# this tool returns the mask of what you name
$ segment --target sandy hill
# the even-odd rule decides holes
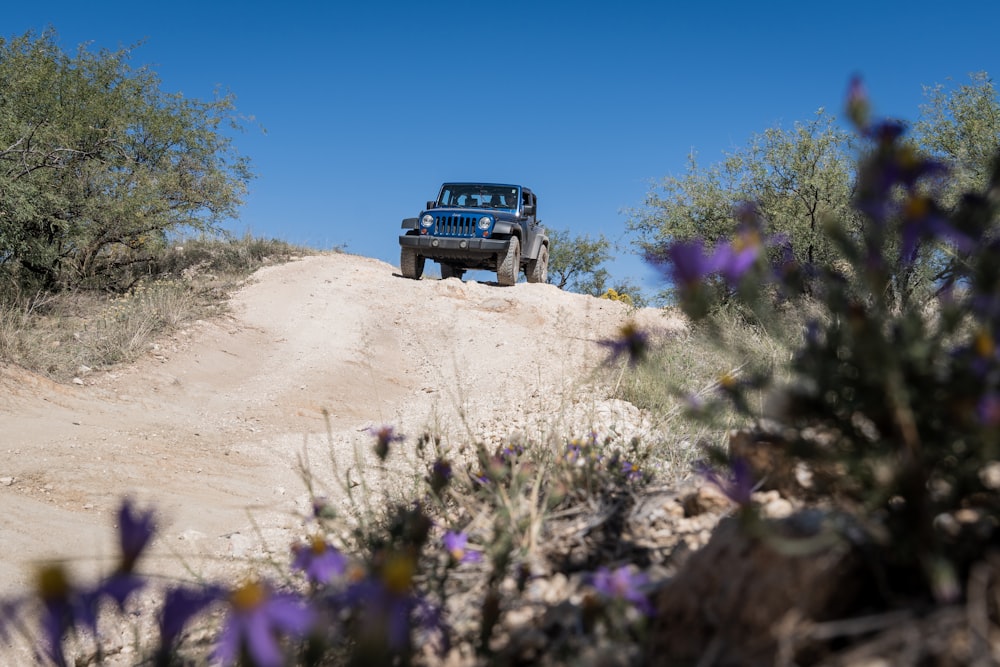
[[[607,400],[592,371],[606,355],[596,341],[610,337],[631,317],[650,329],[678,330],[680,321],[654,309],[631,312],[623,304],[565,292],[549,285],[521,284],[505,289],[489,283],[402,279],[393,265],[345,253],[309,257],[260,270],[232,299],[230,314],[222,320],[199,322],[161,342],[136,364],[83,377],[84,385],[59,385],[10,369],[0,371],[0,500],[2,504],[0,593],[20,589],[30,582],[33,563],[45,558],[71,558],[81,572],[101,566],[101,557],[112,554],[114,512],[123,494],[159,509],[162,528],[154,548],[166,568],[177,567],[179,555],[197,572],[215,562],[236,566],[259,551],[261,541],[285,550],[310,499],[299,466],[307,458],[319,492],[336,497],[333,466],[384,480],[413,467],[408,456],[391,457],[385,471],[368,454],[372,438],[367,428],[389,425],[409,437],[400,447],[412,450],[418,434],[432,429],[447,447],[460,448],[474,438],[499,441],[517,431],[543,435],[546,429],[640,428],[631,406]]]

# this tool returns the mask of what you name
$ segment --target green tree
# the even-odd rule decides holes
[[[564,230],[548,230],[550,245],[550,252],[548,270],[548,281],[561,289],[598,296],[604,292],[609,274],[601,265],[611,258],[610,250],[611,244],[602,234],[593,240],[589,235],[575,236]]]
[[[924,95],[928,102],[921,106],[919,119],[914,126],[914,136],[921,148],[948,164],[951,170],[944,202],[952,207],[956,206],[960,192],[980,192],[985,189],[994,160],[1000,150],[1000,103],[993,82],[985,72],[970,73],[970,83],[954,87],[947,87],[941,84],[924,87]]]
[[[90,52],[82,45],[72,57],[59,49],[53,29],[38,36],[30,32],[10,40],[0,39],[0,268],[19,285],[54,289],[77,286],[111,288],[127,287],[170,233],[183,230],[217,231],[219,222],[235,214],[252,176],[247,159],[238,155],[225,132],[243,127],[233,115],[234,98],[230,93],[205,102],[161,91],[159,78],[147,67],[130,67],[131,50]]]
[[[820,231],[826,218],[854,219],[850,207],[852,178],[851,137],[837,126],[836,119],[821,109],[809,123],[796,123],[792,129],[773,128],[752,137],[746,148],[726,154],[723,161],[705,168],[700,167],[694,154],[690,155],[686,174],[680,177],[668,176],[648,193],[643,208],[631,211],[627,226],[638,238],[638,246],[646,253],[657,253],[665,244],[702,237],[711,244],[731,238],[735,230],[734,208],[743,201],[755,202],[768,225],[767,233],[785,235],[800,263],[813,266],[825,264],[832,255],[830,243]]]

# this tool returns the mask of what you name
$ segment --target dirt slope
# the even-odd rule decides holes
[[[371,449],[368,427],[390,425],[410,437],[400,447],[412,449],[416,436],[428,427],[441,434],[446,445],[457,448],[470,440],[469,433],[497,441],[518,430],[536,434],[584,420],[604,428],[642,428],[630,406],[603,400],[603,391],[592,383],[594,367],[605,355],[595,341],[611,336],[631,315],[622,304],[559,291],[555,286],[521,284],[505,289],[488,283],[402,279],[393,265],[344,253],[310,257],[261,270],[232,300],[232,315],[221,321],[201,322],[170,337],[133,366],[83,377],[84,385],[59,385],[10,369],[0,369],[0,545],[0,594],[29,586],[33,564],[44,558],[72,558],[74,571],[85,573],[101,566],[101,557],[113,553],[114,510],[125,493],[159,509],[162,529],[154,547],[160,571],[181,574],[180,556],[194,571],[210,573],[213,567],[239,568],[265,544],[283,550],[310,499],[296,463],[307,455],[321,491],[336,499],[330,460],[343,468],[356,464],[355,448]],[[391,458],[386,473],[367,455],[355,471],[371,483],[395,485],[413,465],[402,457]],[[682,326],[659,311],[645,310],[633,315],[644,325],[670,332]]]

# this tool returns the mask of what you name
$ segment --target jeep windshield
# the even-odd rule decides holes
[[[447,207],[477,208],[486,209],[502,209],[515,210],[517,206],[517,188],[510,186],[457,184],[447,184],[442,187],[437,203],[438,206]]]

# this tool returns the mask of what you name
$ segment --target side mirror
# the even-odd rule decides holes
[[[525,205],[523,211],[523,215],[526,217],[531,217],[535,215],[535,205]]]
[[[427,210],[432,209],[436,207],[437,202],[433,201],[427,201],[426,204],[426,208]]]

